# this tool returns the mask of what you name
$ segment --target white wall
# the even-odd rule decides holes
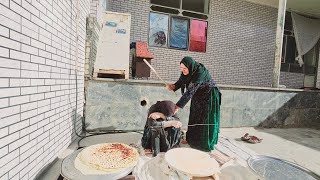
[[[59,153],[67,147],[75,137],[72,124],[75,107],[76,96],[75,75],[74,71],[75,67],[76,11],[76,0],[0,0],[0,7],[0,179],[33,179],[40,170],[55,159]],[[90,0],[80,0],[80,7],[81,11],[79,25],[79,67],[80,71],[78,75],[78,106],[77,113],[82,116],[83,108],[83,98],[84,74],[83,70],[85,54],[84,50],[86,19],[90,9]],[[79,115],[77,121],[77,131],[81,131],[81,121]]]

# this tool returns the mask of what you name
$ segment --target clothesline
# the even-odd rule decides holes
[[[183,126],[181,127],[186,127],[199,126],[211,126],[212,125],[213,126],[218,124],[193,124],[191,125]],[[149,127],[152,128],[161,128],[164,126],[151,126],[153,127]]]

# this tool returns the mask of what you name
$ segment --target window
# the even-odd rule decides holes
[[[209,0],[150,0],[151,4],[152,4],[169,7],[171,8],[175,8],[183,10],[192,11],[200,13],[208,14],[209,12]]]
[[[206,21],[208,18],[207,14],[209,13],[209,0],[150,0],[151,4],[150,10],[151,8],[149,23],[149,46],[158,47],[162,47],[193,51],[198,52],[206,52],[207,34],[208,22]]]
[[[298,55],[295,39],[293,29],[291,14],[290,12],[286,12],[286,16],[285,23],[283,41],[281,64],[281,71],[285,72],[302,73],[303,73],[303,67],[300,67],[299,63],[296,60],[295,62],[295,57],[299,56]]]
[[[182,0],[151,0],[149,1],[153,4],[169,7],[176,8],[180,8],[180,1]]]
[[[190,46],[189,50],[191,51],[200,52],[205,52],[206,50],[206,45],[207,37],[206,39],[207,33],[207,22],[198,20],[193,20],[191,21],[190,30]]]
[[[189,20],[184,18],[176,17],[171,17],[170,37],[170,47],[172,48],[183,49],[187,49],[188,47],[188,42],[189,28],[188,30],[189,24]]]
[[[169,16],[167,15],[155,13],[150,13],[149,22],[150,23],[149,28],[150,26],[149,33],[149,44],[150,46],[161,47],[167,47],[168,35],[168,30]]]
[[[209,0],[183,0],[182,3],[182,9],[187,10],[208,14],[209,10]]]

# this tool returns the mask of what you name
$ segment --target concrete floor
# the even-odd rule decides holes
[[[132,132],[134,133],[122,133],[116,134],[100,135],[88,137],[80,141],[80,146],[84,147],[100,143],[117,142],[128,144],[132,143],[136,143],[141,140],[142,134],[136,133]],[[78,140],[81,138],[77,138],[60,156],[55,161],[41,172],[36,179],[37,180],[57,180],[60,174],[61,168],[61,164],[63,159],[75,151],[78,147]]]
[[[244,128],[221,128],[221,134],[231,139],[237,140],[257,153],[263,155],[267,155],[287,160],[298,164],[320,175],[320,131],[311,129],[300,128],[284,129],[266,129]],[[130,144],[131,143],[136,143],[140,141],[142,135],[137,133],[126,133],[122,134],[114,134],[94,136],[83,139],[80,144],[82,146],[86,146],[99,143],[110,142],[118,142]],[[55,162],[39,175],[38,180],[45,180],[49,179],[56,180],[60,173],[60,168],[62,159],[73,152],[77,147],[77,141],[75,141],[59,156]],[[257,136],[264,140],[258,144],[251,144],[241,141],[240,137],[246,133]]]
[[[319,175],[320,175],[320,130],[301,128],[279,129],[266,129],[244,128],[224,128],[220,130],[222,134],[231,139],[239,140],[239,143],[242,143],[257,153],[262,155],[266,155],[287,160],[298,164],[310,170]],[[256,136],[263,139],[261,143],[257,144],[249,144],[238,139],[246,133]]]

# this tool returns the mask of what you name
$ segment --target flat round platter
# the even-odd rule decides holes
[[[134,167],[135,166],[127,168],[115,173],[106,174],[100,175],[85,175],[81,173],[82,172],[77,169],[76,170],[74,163],[77,156],[81,151],[83,149],[80,149],[71,154],[65,158],[63,160],[61,166],[61,175],[65,178],[71,180],[89,180],[87,179],[94,180],[116,180],[120,178],[124,177],[131,173]]]

